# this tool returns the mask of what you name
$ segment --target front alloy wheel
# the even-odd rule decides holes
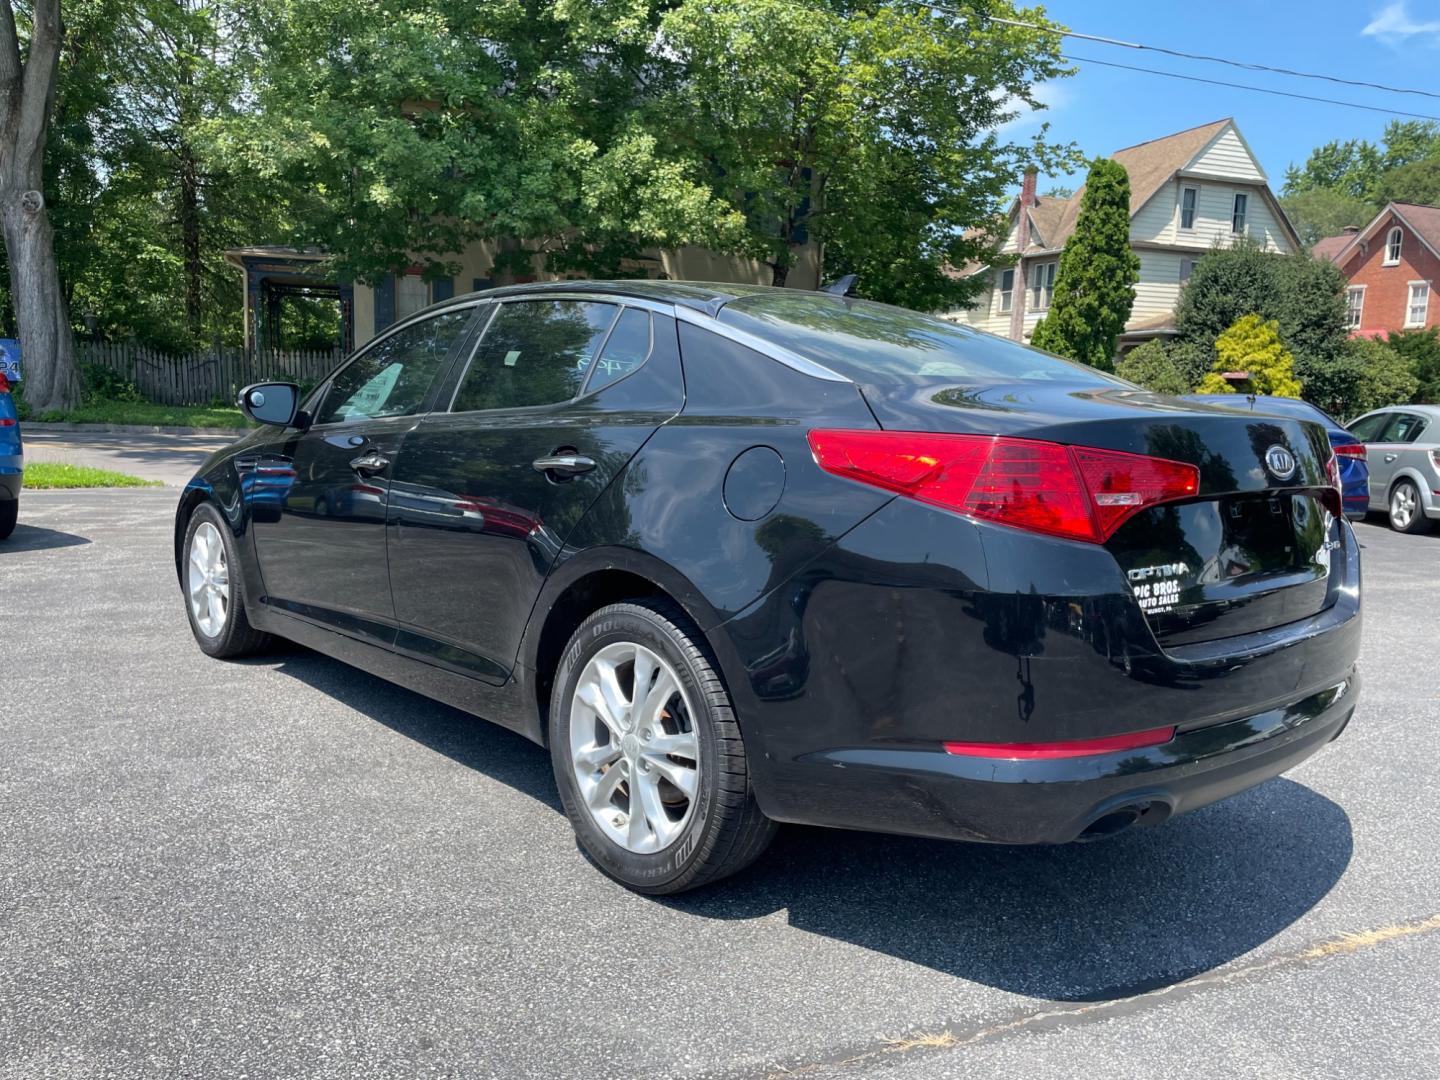
[[[218,638],[224,630],[228,617],[230,598],[229,572],[224,544],[218,529],[208,521],[202,521],[192,534],[188,562],[188,584],[192,618],[199,632],[209,638]]]

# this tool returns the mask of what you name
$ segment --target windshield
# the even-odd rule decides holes
[[[938,380],[975,384],[1044,381],[1132,388],[1130,384],[1080,364],[932,316],[878,303],[797,291],[769,290],[729,302],[720,312],[720,320],[749,331],[857,381],[897,383]]]

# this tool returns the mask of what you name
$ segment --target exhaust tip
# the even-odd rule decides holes
[[[1091,842],[1114,836],[1132,827],[1153,809],[1154,804],[1148,802],[1123,806],[1107,812],[1093,820],[1079,835],[1075,840],[1080,843]]]

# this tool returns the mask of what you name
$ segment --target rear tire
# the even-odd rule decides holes
[[[1402,533],[1415,534],[1428,532],[1430,523],[1425,514],[1420,491],[1412,481],[1406,479],[1400,481],[1391,489],[1388,513],[1390,528]]]
[[[679,608],[667,601],[643,600],[604,607],[587,618],[573,635],[557,670],[551,698],[548,734],[554,770],[562,802],[582,848],[603,872],[636,892],[657,895],[680,893],[734,874],[755,860],[769,844],[777,827],[758,808],[741,733],[728,695],[702,636]]]
[[[18,497],[17,499],[0,502],[0,540],[6,539],[14,532],[18,519]]]
[[[271,644],[271,636],[252,627],[246,615],[240,563],[230,529],[214,506],[208,502],[198,505],[187,524],[180,571],[187,615],[197,643],[208,656],[225,659],[242,657],[266,650]]]

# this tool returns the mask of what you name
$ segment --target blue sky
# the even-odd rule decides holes
[[[1230,0],[1055,0],[1045,6],[1049,16],[1072,30],[1193,52],[1440,93],[1440,0],[1283,0],[1277,3]],[[1234,117],[1278,192],[1288,164],[1302,162],[1312,148],[1329,140],[1362,137],[1377,141],[1389,117],[1382,114],[1081,64],[1079,74],[1041,89],[1049,109],[1009,125],[1008,134],[1027,135],[1048,119],[1052,139],[1076,142],[1087,155],[1104,153],[1227,116]],[[1440,117],[1440,98],[1393,94],[1308,79],[1289,78],[1066,38],[1066,53],[1129,65],[1156,68]],[[1078,185],[1083,177],[1043,181]]]

